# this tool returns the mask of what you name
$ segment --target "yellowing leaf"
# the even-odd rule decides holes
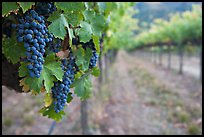
[[[53,98],[52,100],[52,95],[50,93],[46,93],[45,96],[44,100],[45,104],[45,107],[47,107],[51,105]]]

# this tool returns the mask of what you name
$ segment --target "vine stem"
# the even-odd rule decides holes
[[[48,134],[48,135],[52,135],[51,134],[55,127],[56,123],[56,121],[53,121],[49,129]]]

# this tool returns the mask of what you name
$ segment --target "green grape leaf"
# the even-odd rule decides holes
[[[91,70],[93,70],[91,74],[97,77],[98,76],[100,75],[100,71],[98,67],[95,67]]]
[[[19,68],[19,77],[25,77],[28,73],[27,63],[23,62],[20,62],[21,66]]]
[[[86,10],[83,12],[84,17],[87,22],[91,26],[91,30],[93,30],[90,32],[99,37],[101,37],[101,30],[102,32],[106,24],[106,22],[103,15],[98,14],[100,13],[95,13],[94,11]]]
[[[92,32],[91,25],[89,23],[82,21],[80,25],[81,27],[81,29],[79,31],[79,35],[80,41],[85,43],[89,41],[91,38]]]
[[[45,89],[48,93],[54,85],[54,81],[56,81],[55,77],[54,77],[50,71],[50,70],[45,67],[44,68],[42,71],[42,74],[41,74],[44,80],[44,83]]]
[[[75,27],[77,27],[83,19],[83,14],[80,12],[75,12],[73,13],[65,13],[66,16],[65,16],[68,22],[74,26]]]
[[[30,90],[34,90],[35,92],[40,93],[42,86],[43,88],[43,83],[42,82],[43,78],[41,74],[40,78],[35,78],[37,77],[32,78],[29,76],[24,78],[24,82],[26,86],[27,85],[28,86]]]
[[[63,111],[58,112],[60,113],[56,113],[54,110],[54,105],[52,104],[48,107],[44,107],[39,110],[39,114],[40,113],[44,116],[48,116],[48,118],[52,118],[54,120],[58,122],[61,120],[63,115],[65,115],[65,112]]]
[[[90,69],[86,71],[85,72],[84,74],[80,74],[80,73],[75,74],[76,77],[75,78],[73,84],[72,82],[71,88],[76,87],[74,86],[78,85],[79,82],[85,77],[86,77],[91,74],[93,70],[91,69]],[[77,75],[78,76],[76,76],[76,75]]]
[[[85,54],[84,59],[85,59],[87,63],[85,64],[88,64],[89,67],[89,63],[92,55],[92,49],[88,48],[85,50]],[[87,68],[88,70],[88,67]]]
[[[49,92],[54,85],[54,81],[56,81],[56,79],[62,81],[63,76],[63,72],[61,66],[61,62],[56,62],[56,59],[54,54],[51,54],[46,57],[42,72],[42,74],[41,74],[43,78],[46,91]]]
[[[91,59],[92,54],[92,50],[89,48],[88,48],[85,50],[82,49],[84,48],[79,48],[78,50],[77,48],[76,54],[77,58],[76,62],[77,66],[81,66],[81,69],[84,71],[88,69],[89,67],[90,57]]]
[[[90,97],[91,93],[91,88],[92,86],[89,75],[88,77],[84,77],[79,81],[74,90],[74,93],[79,97],[80,97],[81,100],[84,100]]]
[[[71,91],[70,93],[69,91],[67,99],[67,103],[70,103],[72,100],[73,99]]]
[[[49,55],[45,58],[45,60],[44,67],[48,69],[51,73],[53,75],[57,78],[57,80],[63,81],[62,80],[63,76],[63,72],[61,66],[61,62],[57,61],[59,59],[54,55],[56,54],[51,54]]]
[[[70,27],[68,25],[68,23],[64,15],[65,14],[59,14],[61,13],[57,12],[56,13],[51,15],[48,19],[48,20],[52,22],[48,27],[48,29],[50,33],[54,33],[52,34],[57,38],[63,39],[63,41],[66,34],[66,28]]]
[[[90,10],[85,10],[83,13],[84,17],[87,22],[91,22],[91,19],[92,21],[95,15],[95,12]]]
[[[99,6],[99,11],[100,13],[104,13],[105,15],[103,16],[107,17],[111,11],[117,7],[117,4],[113,2],[97,2],[98,8]]]
[[[18,9],[19,7],[17,3],[15,2],[2,2],[2,14],[3,16],[7,15],[12,11],[14,11]]]
[[[77,49],[76,54],[77,59],[76,62],[77,66],[78,66],[82,65],[84,60],[83,56],[84,52],[82,48],[78,48],[80,49]]]
[[[92,37],[96,50],[99,55],[100,53],[100,44],[99,37],[95,35],[92,36]]]
[[[92,9],[93,6],[94,8],[94,2],[84,2],[85,4],[86,9]]]
[[[6,58],[14,64],[18,62],[20,59],[20,57],[25,57],[25,54],[26,50],[23,45],[23,43],[20,43],[16,41],[16,37],[14,36],[10,37],[12,38],[3,38],[2,43],[2,51],[5,56],[6,56]]]
[[[97,4],[99,8],[99,12],[102,13],[107,9],[106,2],[97,2]]]
[[[69,13],[76,12],[86,9],[85,8],[83,2],[57,2],[56,5],[57,9],[60,9],[65,11],[66,12],[71,12]]]
[[[93,34],[99,36],[97,37],[101,37],[101,33],[103,30],[106,24],[105,20],[103,16],[99,14],[96,14],[94,18],[91,20],[91,24],[93,32]]]
[[[47,57],[45,59],[45,63],[44,63],[42,72],[40,78],[35,78],[37,77],[32,78],[29,76],[25,77],[25,84],[29,86],[30,90],[33,90],[37,92],[38,93],[40,93],[41,89],[43,86],[43,80],[44,82],[45,89],[48,93],[54,85],[54,81],[58,80],[62,81],[63,76],[63,72],[61,66],[61,62],[57,61],[57,59],[54,54],[49,54],[51,55],[47,55]]]
[[[20,6],[23,10],[23,14],[24,13],[29,9],[31,9],[32,5],[35,5],[35,2],[18,2]]]
[[[62,11],[61,10],[57,10],[55,11],[51,14],[47,20],[48,21],[52,22],[53,21],[57,20],[60,16],[61,13],[62,15]]]
[[[46,93],[44,98],[45,106],[46,107],[50,106],[52,102],[53,99],[51,94],[50,93]]]

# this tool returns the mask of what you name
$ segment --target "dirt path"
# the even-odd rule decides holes
[[[110,74],[111,74],[109,83],[112,94],[110,101],[106,106],[104,110],[106,116],[101,124],[103,128],[102,129],[103,134],[188,134],[189,127],[192,122],[197,123],[201,121],[202,123],[202,111],[203,110],[199,111],[202,106],[202,86],[194,81],[190,80],[185,77],[179,77],[163,70],[157,68],[151,64],[146,63],[143,61],[138,59],[133,55],[129,55],[123,51],[119,52],[117,57],[116,62],[112,68]],[[190,113],[194,110],[198,111],[197,117]]]

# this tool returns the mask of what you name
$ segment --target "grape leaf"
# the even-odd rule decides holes
[[[103,16],[99,14],[94,12],[95,11],[85,10],[83,13],[84,17],[86,21],[82,21],[80,25],[81,26],[81,30],[80,28],[79,33],[80,41],[86,43],[84,42],[88,42],[91,39],[92,35],[96,35],[94,36],[95,38],[95,43],[97,39],[96,36],[101,37],[101,31],[103,31],[105,27],[106,23],[104,18]]]
[[[94,2],[84,2],[85,4],[86,9],[92,9],[93,6],[94,8]]]
[[[12,38],[3,38],[2,43],[2,51],[3,53],[9,61],[10,61],[14,64],[18,62],[20,59],[20,57],[25,57],[25,54],[26,50],[22,44],[23,43],[20,43],[16,41],[16,37],[14,36],[10,37]]]
[[[111,11],[116,8],[117,8],[117,7],[116,3],[112,2],[97,2],[98,8],[99,6],[99,11],[100,13],[105,15],[106,18],[109,14],[110,12]]]
[[[99,12],[102,13],[107,9],[106,2],[97,2],[97,4],[99,8]]]
[[[17,10],[19,7],[17,3],[15,2],[2,2],[2,15],[4,16],[8,14],[12,11]]]
[[[40,91],[43,85],[42,80],[42,76],[41,74],[40,78],[36,78],[36,77],[33,78],[29,77],[29,76],[24,78],[24,81],[26,85],[28,85],[30,90],[34,90],[35,92],[40,93]]]
[[[73,31],[74,30],[70,29],[68,24],[69,24],[65,14],[63,14],[59,11],[55,12],[48,18],[48,21],[52,22],[48,27],[49,32],[52,33],[54,33],[52,34],[56,37],[64,40],[65,35],[67,34],[66,29],[67,27],[68,31],[70,40],[69,42],[71,43],[72,42],[72,38],[74,38]]]
[[[96,16],[91,20],[92,31],[93,29],[93,34],[99,36],[97,37],[101,37],[101,33],[103,30],[106,24],[105,25],[105,20],[103,16],[99,14],[94,15]]]
[[[91,74],[95,76],[99,76],[100,75],[100,71],[98,67],[95,67],[91,70],[93,70]]]
[[[60,67],[61,63],[55,60],[57,60],[57,59],[54,54],[49,54],[51,55],[47,55],[47,57],[45,59],[45,63],[44,63],[42,72],[40,78],[35,78],[37,77],[32,78],[29,76],[25,77],[25,84],[29,86],[30,90],[34,90],[35,92],[40,93],[41,90],[43,86],[43,81],[44,79],[44,83],[45,89],[48,93],[51,89],[53,85],[54,87],[54,81],[58,80],[62,81],[63,76],[63,72],[61,66]]]
[[[87,22],[91,22],[91,21],[94,17],[95,16],[95,12],[91,10],[85,10],[83,13],[84,17]]]
[[[67,99],[67,103],[70,103],[72,100],[73,99],[71,91],[70,93],[69,91]]]
[[[63,39],[63,41],[66,34],[66,31],[65,27],[68,28],[68,23],[64,15],[65,14],[61,14],[57,12],[56,13],[51,15],[48,19],[48,20],[52,22],[48,27],[50,33],[54,33],[52,34],[57,38]]]
[[[92,37],[96,50],[97,53],[100,54],[100,46],[99,37],[95,35],[92,36]]]
[[[45,60],[44,67],[48,69],[52,74],[53,75],[59,80],[62,81],[63,76],[63,72],[61,66],[61,62],[59,62],[57,56],[56,58],[55,54],[51,54],[49,55],[45,58]]]
[[[62,15],[62,11],[61,10],[57,10],[55,11],[51,14],[47,20],[48,21],[53,22],[51,21],[57,20],[60,16],[61,13]]]
[[[53,99],[51,94],[50,93],[46,93],[45,96],[44,100],[45,104],[45,107],[47,107],[51,105]]]
[[[19,82],[21,83],[18,85],[23,86],[22,89],[23,92],[28,92],[29,90],[29,86],[25,84],[25,81],[24,83],[25,79],[21,79]]]
[[[21,66],[19,68],[19,77],[25,77],[28,73],[27,63],[23,62],[20,62]]]
[[[44,81],[44,85],[47,92],[49,92],[54,85],[54,81],[56,81],[56,79],[62,81],[63,76],[63,72],[61,67],[61,63],[60,62],[56,62],[56,59],[52,57],[56,57],[55,56],[54,54],[50,54],[50,56],[49,54],[45,60],[44,67],[43,66],[42,76]],[[53,58],[53,60],[49,60],[51,59]]]
[[[23,14],[24,13],[29,9],[31,9],[32,5],[35,5],[35,2],[18,2],[20,6],[23,10]]]
[[[89,23],[82,21],[80,25],[81,27],[81,29],[79,31],[79,35],[80,41],[85,43],[89,41],[91,38],[92,32],[91,25]]]
[[[48,118],[51,118],[58,122],[62,119],[62,115],[65,115],[65,112],[63,111],[58,112],[60,113],[56,113],[54,110],[54,105],[52,104],[48,107],[44,107],[39,110],[39,113],[42,113],[43,116],[48,116]]]
[[[81,100],[84,100],[90,97],[91,93],[91,85],[92,87],[91,83],[90,78],[89,76],[85,77],[84,77],[79,81],[74,90],[74,93],[79,97],[80,97]]]
[[[65,16],[68,22],[74,26],[75,27],[77,27],[83,19],[83,14],[80,12],[75,12],[73,13],[65,13],[66,16]]]
[[[57,2],[56,5],[57,8],[65,11],[66,12],[70,12],[70,13],[74,12],[78,12],[85,9],[83,2]]]
[[[91,59],[92,54],[92,50],[88,48],[85,50],[82,49],[84,48],[79,48],[78,50],[77,48],[76,55],[77,59],[76,62],[77,66],[80,66],[83,71],[87,70],[89,67],[90,57]]]

